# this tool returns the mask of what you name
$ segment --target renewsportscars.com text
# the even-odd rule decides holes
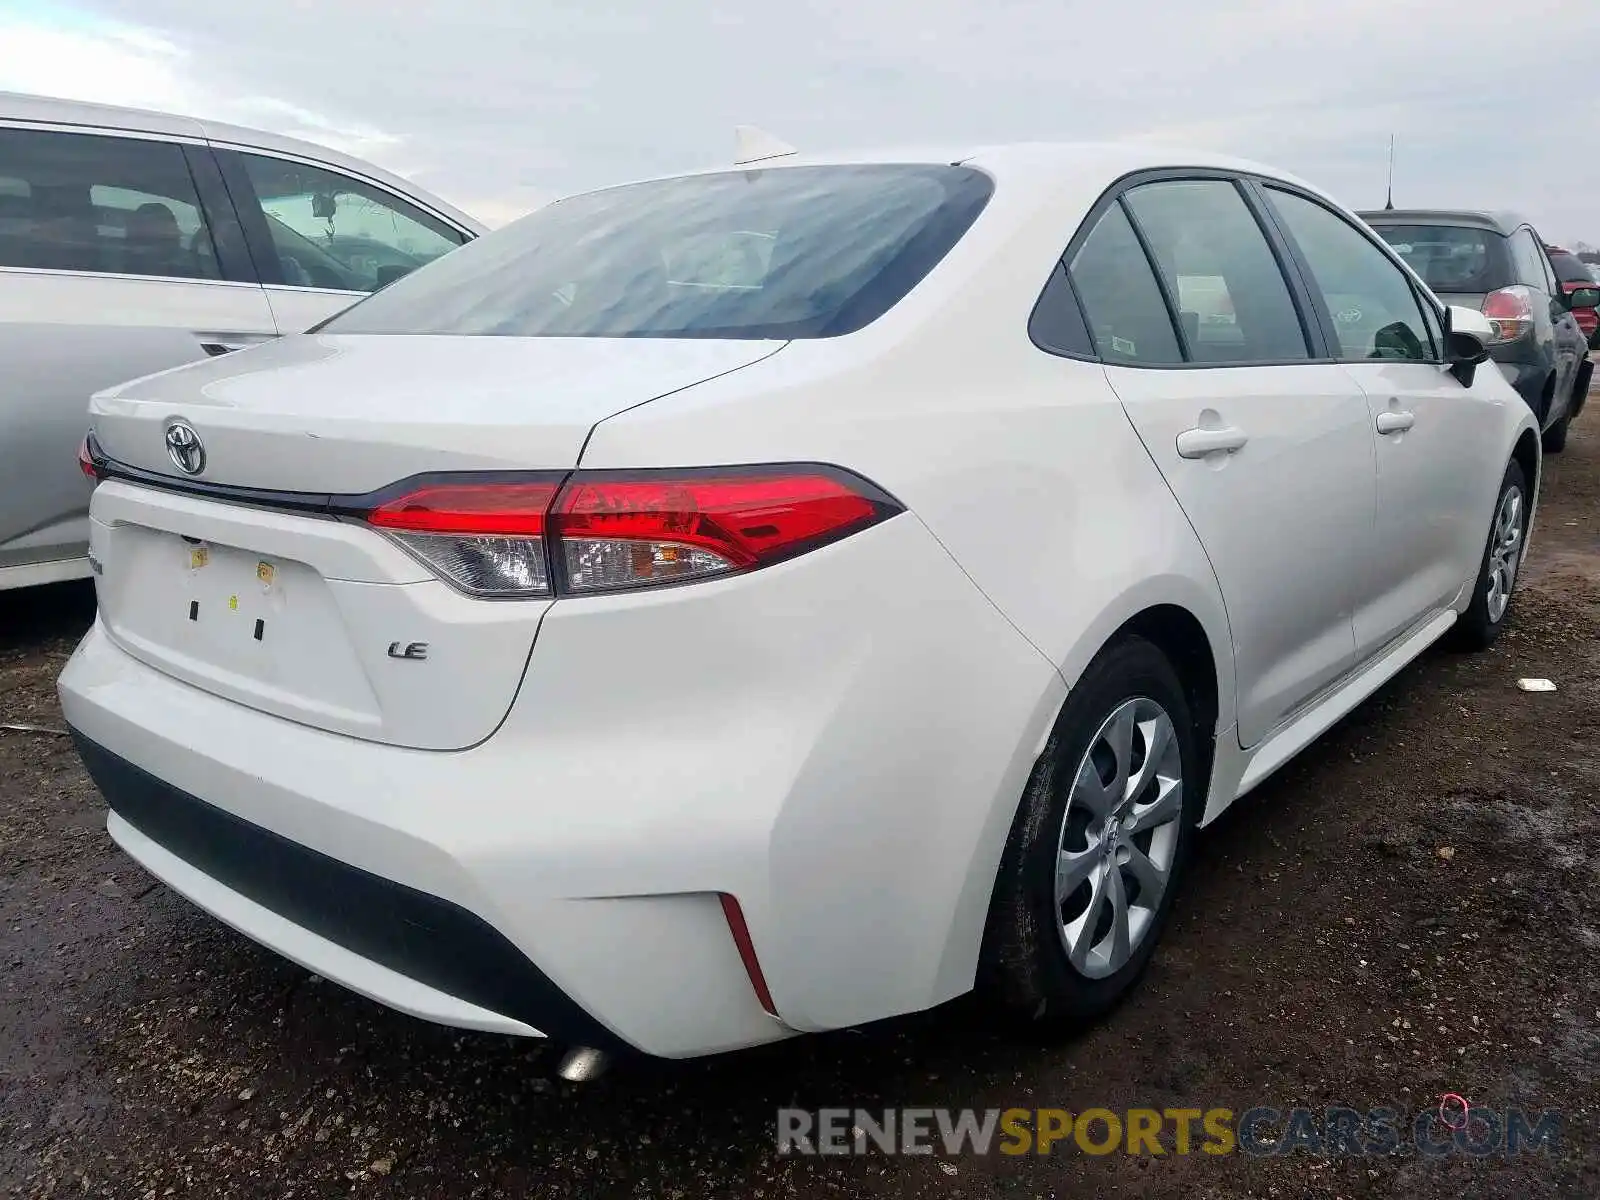
[[[779,1109],[776,1126],[779,1153],[816,1155],[905,1154],[1028,1154],[1231,1155],[1275,1156],[1298,1153],[1332,1156],[1376,1156],[1412,1152],[1426,1157],[1510,1155],[1559,1152],[1562,1118],[1558,1112],[1473,1108],[1456,1116],[1442,1109],[1424,1109],[1412,1115],[1388,1108],[1358,1109],[1334,1106],[1321,1109],[1256,1107],[1237,1114],[1232,1108],[1140,1108],[1118,1111],[1102,1108],[918,1109]]]

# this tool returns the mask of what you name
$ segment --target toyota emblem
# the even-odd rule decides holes
[[[171,460],[180,470],[189,475],[199,475],[206,467],[206,454],[204,445],[195,430],[186,421],[176,420],[168,425],[165,434],[165,444]]]

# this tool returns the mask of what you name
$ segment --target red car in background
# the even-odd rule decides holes
[[[1546,246],[1545,249],[1563,291],[1569,294],[1577,289],[1594,287],[1596,282],[1588,267],[1571,252],[1560,247]],[[1597,331],[1600,327],[1600,315],[1595,308],[1581,308],[1575,307],[1570,310],[1592,349],[1597,348]]]

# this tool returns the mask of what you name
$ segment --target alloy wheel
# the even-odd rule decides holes
[[[1503,617],[1509,605],[1519,568],[1524,535],[1523,498],[1520,488],[1513,486],[1503,494],[1491,532],[1486,603],[1487,615],[1491,623],[1497,624]]]
[[[1125,967],[1152,929],[1176,859],[1183,809],[1182,756],[1170,715],[1155,701],[1141,696],[1118,705],[1097,731],[1073,778],[1058,843],[1055,883],[1055,908],[1060,938],[1073,968],[1088,978],[1104,978]]]

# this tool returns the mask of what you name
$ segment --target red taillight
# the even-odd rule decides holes
[[[544,532],[545,516],[558,490],[558,482],[518,482],[514,483],[467,483],[423,485],[379,506],[367,515],[368,522],[383,528],[420,533],[540,537]]]
[[[1524,285],[1515,285],[1489,293],[1484,299],[1481,310],[1489,320],[1492,329],[1491,344],[1501,344],[1517,340],[1533,328],[1534,312],[1531,290]]]
[[[883,504],[829,472],[763,470],[747,473],[707,473],[575,476],[563,490],[551,515],[552,538],[561,545],[566,586],[575,593],[678,581],[767,565],[853,532],[885,516]]]
[[[80,446],[78,454],[78,464],[82,473],[92,481],[98,482],[100,477],[99,470],[94,461],[90,447],[90,439],[86,436]]]
[[[366,521],[388,532],[448,581],[476,596],[520,597],[582,594],[684,582],[763,567],[847,536],[901,511],[895,502],[862,480],[832,467],[782,467],[575,473],[565,481],[437,481],[418,485],[364,513]]]

